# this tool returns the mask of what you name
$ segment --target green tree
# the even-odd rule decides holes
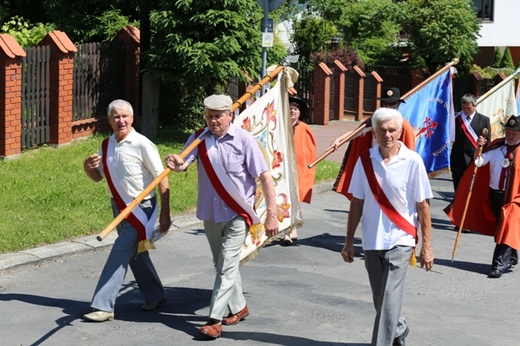
[[[460,60],[459,65],[461,70],[469,68],[474,56],[478,50],[477,40],[480,24],[475,14],[473,0],[437,0],[433,1],[423,0],[409,0],[398,4],[403,8],[405,28],[410,35],[411,51],[417,56],[422,57],[430,70],[434,71],[456,57]]]
[[[248,76],[259,77],[262,57],[260,22],[263,13],[256,1],[246,0],[175,0],[47,0],[34,2],[33,0],[0,0],[0,15],[4,22],[14,14],[18,14],[23,22],[54,23],[57,30],[65,31],[74,43],[106,41],[111,40],[122,27],[129,24],[140,27],[140,18],[145,27],[141,31],[141,67],[158,79],[173,83],[180,91],[177,96],[183,101],[181,118],[185,115],[200,119],[200,103],[203,96],[215,92],[225,92],[230,78],[239,78],[245,82]],[[284,46],[275,37],[275,46],[268,49],[268,63],[278,63],[286,54]]]
[[[5,5],[0,1],[0,23],[4,23],[16,15],[31,23],[49,23],[58,30],[66,32],[70,39],[75,43],[88,42],[95,42],[112,39],[114,34],[126,25],[130,24],[139,27],[139,0],[48,0],[40,1],[28,0],[4,1]],[[153,2],[166,0],[150,0]]]
[[[357,51],[361,59],[366,63],[381,63],[387,60],[396,60],[394,56],[399,54],[394,45],[399,36],[400,26],[396,16],[398,12],[398,7],[392,0],[366,0],[362,1],[356,0],[331,0],[326,2],[317,0],[310,0],[308,11],[312,13],[319,13],[320,16],[334,24],[338,29],[343,41],[343,44]]]
[[[152,47],[149,53],[150,72],[159,78],[180,82],[191,90],[203,86],[207,93],[223,90],[229,78],[238,77],[245,81],[248,74],[252,76],[257,75],[261,65],[261,34],[259,29],[261,14],[260,8],[256,2],[245,0],[224,1],[216,0],[179,0],[175,2],[162,2],[163,8],[152,12],[151,20],[154,31],[152,39]]]
[[[260,21],[262,17],[262,10],[255,1],[245,0],[179,0],[174,2],[161,1],[160,6],[152,11],[151,16],[152,38],[150,51],[146,55],[148,72],[155,78],[178,85],[183,93],[174,97],[179,97],[183,105],[181,115],[195,119],[200,119],[201,101],[205,95],[217,92],[225,92],[230,78],[238,78],[244,81],[250,76],[254,78],[259,75],[261,67],[261,42]]]
[[[274,38],[274,43],[273,47],[267,48],[267,66],[274,65],[276,65],[282,62],[287,56],[287,50],[284,44],[281,40],[276,34]]]
[[[500,68],[501,66],[502,57],[502,53],[498,47],[495,47],[493,56],[490,66],[494,68]]]
[[[345,44],[355,49],[365,63],[381,63],[398,62],[402,50],[410,54],[412,61],[423,61],[430,70],[434,70],[456,57],[460,59],[461,68],[468,67],[478,48],[476,40],[481,25],[475,15],[473,0],[406,0],[402,1],[380,0],[310,0],[308,11],[317,15],[333,23],[341,32]]]
[[[329,50],[332,38],[338,34],[336,26],[326,19],[320,18],[316,18],[308,14],[304,14],[300,20],[296,21],[293,25],[294,31],[291,39],[294,44],[296,53],[299,54],[303,61],[309,62],[309,58],[312,53],[327,51]]]
[[[515,67],[509,47],[507,46],[504,51],[502,58],[500,62],[500,66],[501,68],[514,69]]]
[[[19,18],[24,18],[25,21],[33,23],[48,23],[48,18],[46,17],[47,5],[47,1],[21,0],[0,0],[0,23],[4,23],[7,22],[15,16]]]

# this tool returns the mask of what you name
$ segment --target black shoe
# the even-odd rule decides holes
[[[488,275],[489,278],[500,278],[502,276],[502,272],[497,269],[492,269],[490,273]]]
[[[405,339],[409,332],[409,328],[407,326],[405,330],[399,337],[394,338],[392,346],[405,346]]]

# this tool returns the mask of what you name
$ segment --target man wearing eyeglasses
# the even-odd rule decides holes
[[[178,172],[184,170],[197,159],[198,185],[197,217],[204,221],[204,229],[212,252],[216,273],[210,307],[209,321],[198,330],[210,339],[221,337],[222,325],[233,325],[238,323],[250,314],[243,294],[239,266],[241,250],[251,225],[259,223],[254,207],[256,188],[256,178],[260,181],[267,208],[267,215],[264,224],[266,235],[270,237],[278,233],[278,224],[274,183],[258,144],[252,134],[232,123],[232,99],[226,95],[211,95],[204,100],[205,121],[210,132],[194,150],[183,160],[179,155],[171,154],[166,157],[166,165],[171,169]],[[193,142],[200,133],[196,132],[187,141],[186,146]]]

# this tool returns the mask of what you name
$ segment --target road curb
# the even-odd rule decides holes
[[[36,264],[42,261],[52,259],[66,255],[99,249],[113,244],[116,238],[116,232],[111,232],[102,242],[98,241],[95,235],[88,236],[57,243],[34,248],[11,253],[0,254],[0,270],[6,270],[25,265]],[[197,218],[193,212],[179,215],[173,217],[172,225],[169,232],[174,232],[180,229],[200,225],[202,228],[202,222]],[[332,191],[333,181],[327,181],[315,184],[313,188],[313,193],[318,194]]]

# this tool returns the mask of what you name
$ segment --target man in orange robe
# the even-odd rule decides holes
[[[454,199],[453,208],[448,214],[453,224],[463,227],[482,234],[495,236],[496,245],[492,262],[492,269],[488,277],[498,278],[518,263],[517,251],[520,247],[520,157],[518,147],[520,143],[520,118],[512,115],[504,125],[505,129],[505,138],[496,139],[485,148],[482,156],[475,161],[481,167],[475,171],[475,163],[471,164],[465,172],[459,184]],[[467,199],[470,192],[471,194],[467,209],[466,216],[462,225],[462,218]],[[481,135],[478,140],[478,144],[482,146],[487,142]],[[471,181],[475,173],[474,181],[471,187]]]

